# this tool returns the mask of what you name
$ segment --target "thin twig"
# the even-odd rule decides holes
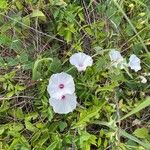
[[[23,26],[28,28],[38,33],[46,36],[61,42],[64,43],[66,42],[62,40],[57,38],[54,36],[52,36],[48,34],[35,29],[29,26],[24,24],[21,22],[19,22],[19,21],[8,16],[3,14],[4,13],[0,13],[0,15],[1,15],[7,18],[20,24],[23,25]]]
[[[18,98],[24,98],[31,99],[35,99],[35,97],[25,96],[16,96],[12,97],[8,98],[10,97],[0,97],[1,102],[3,100],[15,99]]]

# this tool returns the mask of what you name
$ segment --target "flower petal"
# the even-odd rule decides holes
[[[143,76],[139,76],[140,80],[141,78],[141,83],[145,83],[143,84],[147,83],[147,79]]]
[[[141,70],[140,61],[140,60],[136,55],[132,54],[129,59],[129,67],[136,72],[140,70]]]
[[[116,62],[119,60],[123,60],[123,58],[120,53],[120,52],[113,49],[113,50],[110,51],[109,54],[111,61]]]
[[[84,65],[87,66],[92,66],[93,62],[93,61],[92,57],[91,57],[87,55],[85,60],[84,61]]]
[[[78,71],[85,71],[88,66],[92,66],[93,62],[93,61],[92,57],[89,56],[84,53],[78,52],[80,53],[76,53],[71,56],[69,60],[71,64],[75,66],[76,67]]]
[[[114,49],[109,52],[110,59],[112,63],[112,66],[117,67],[115,68],[119,67],[120,69],[124,69],[127,65],[126,61],[124,60],[119,51],[117,51]]]
[[[60,73],[54,74],[50,77],[49,83],[47,89],[47,90],[51,97],[58,98],[60,98],[62,95],[67,94],[73,94],[75,91],[75,86],[72,76],[64,72]],[[64,88],[59,88],[59,87],[61,84],[64,85]]]
[[[69,95],[71,94],[67,94],[63,96],[66,98],[62,99],[50,98],[49,101],[50,104],[53,108],[55,113],[64,114],[66,114],[73,111],[76,107],[77,103],[76,99],[76,95],[75,94]]]

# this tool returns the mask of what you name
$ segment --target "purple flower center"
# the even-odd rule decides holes
[[[60,84],[59,87],[61,89],[65,88],[64,87],[64,84]]]
[[[79,67],[83,67],[83,64],[79,64]]]
[[[64,94],[61,98],[61,100],[64,100],[65,98]]]

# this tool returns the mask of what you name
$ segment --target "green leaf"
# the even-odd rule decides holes
[[[146,142],[145,143],[140,140],[137,138],[131,135],[125,131],[124,130],[120,130],[120,134],[125,137],[141,145],[148,150],[150,149],[150,143]]]
[[[11,91],[7,93],[6,96],[6,97],[11,98],[15,93],[15,91]]]
[[[59,128],[62,133],[67,126],[67,123],[65,122],[59,122]]]
[[[35,112],[28,114],[25,118],[25,123],[26,129],[28,129],[30,131],[34,132],[38,130],[30,121],[32,119],[34,120],[38,117],[38,113],[36,112]]]
[[[22,41],[20,39],[16,38],[17,39],[13,39],[13,40],[9,46],[9,48],[14,50],[15,52],[19,54],[20,52],[24,50],[23,48]],[[16,60],[17,62],[17,59]]]
[[[41,135],[41,136],[38,143],[37,144],[38,148],[40,146],[41,148],[42,144],[43,146],[45,142],[49,139],[49,134],[47,129],[44,133],[43,131],[43,135]]]
[[[63,6],[64,7],[68,5],[66,4],[68,3],[64,2],[64,0],[60,0],[54,4],[58,6]]]
[[[37,141],[41,135],[41,132],[39,131],[35,133],[32,137],[31,142],[34,147],[37,143]]]
[[[10,103],[9,102],[5,100],[6,101],[3,101],[2,105],[0,107],[0,112],[4,112],[9,109],[10,105]]]
[[[133,134],[137,137],[141,138],[145,138],[148,137],[148,129],[143,127],[144,128],[139,128],[134,131]]]
[[[21,108],[18,108],[14,109],[10,109],[8,112],[9,114],[15,118],[22,119],[24,119],[24,115],[22,109]]]
[[[1,127],[0,128],[0,135],[2,135],[5,129]]]
[[[38,10],[34,10],[31,15],[31,17],[45,17],[44,13],[43,12]]]
[[[7,150],[11,150],[15,149],[16,145],[19,143],[19,139],[17,138],[18,139],[14,139],[10,146]]]
[[[98,125],[102,125],[106,126],[115,131],[119,130],[120,136],[121,136],[125,137],[139,144],[148,150],[150,149],[150,143],[146,142],[145,143],[140,140],[137,138],[131,135],[125,131],[121,129],[116,128],[108,122],[94,121],[93,123]]]
[[[26,16],[22,18],[22,23],[28,26],[30,26],[31,23],[30,18],[29,16]],[[28,28],[24,26],[23,26],[23,28]]]
[[[7,0],[1,0],[0,3],[0,9],[6,9],[8,5],[7,2]]]
[[[18,64],[17,59],[11,58],[13,57],[9,57],[6,59],[8,66],[16,66]]]
[[[78,14],[78,15],[81,21],[84,21],[85,20],[84,17],[83,13],[81,12],[79,13]]]
[[[6,46],[7,46],[11,44],[11,39],[5,35],[4,34],[0,34],[0,44],[2,44]]]
[[[108,91],[112,92],[114,89],[114,88],[118,86],[118,84],[119,83],[115,82],[110,85],[106,85],[103,87],[99,87],[96,91],[96,93],[98,93],[102,91]]]
[[[30,114],[26,115],[25,119],[29,121],[32,119],[34,120],[38,117],[38,113],[36,112],[31,112],[33,113],[28,113]]]
[[[67,42],[70,42],[72,39],[72,31],[71,33],[68,29],[66,32],[65,30],[65,37],[64,37]]]
[[[31,15],[32,18],[39,17],[41,20],[46,21],[46,17],[43,12],[38,10],[34,10]]]
[[[82,131],[80,137],[80,147],[83,149],[90,150],[91,144],[94,145],[96,145],[96,139],[97,139],[95,135],[89,134],[88,132],[84,131]]]
[[[80,117],[78,122],[73,126],[73,128],[77,128],[77,127],[86,125],[87,122],[90,122],[90,119],[92,119],[96,117],[97,116],[99,116],[99,112],[103,106],[104,106],[106,102],[101,103],[103,104],[97,106],[93,106],[92,108],[85,110],[80,113]]]
[[[29,131],[36,132],[38,130],[32,123],[26,120],[25,121],[26,130],[27,128]]]
[[[57,141],[55,141],[49,145],[46,149],[47,150],[55,150],[53,149],[57,148],[57,146],[59,142]]]
[[[27,139],[23,136],[21,136],[19,142],[20,140],[20,144],[23,146],[22,150],[28,150],[32,148],[30,146]]]
[[[0,67],[3,67],[5,63],[4,59],[0,56]]]
[[[15,87],[15,91],[17,92],[18,91],[22,91],[26,89],[26,88],[27,87],[23,86],[17,84]]]
[[[43,58],[41,59],[37,59],[34,64],[32,72],[32,79],[35,80],[39,79],[41,76],[41,74],[39,70],[38,71],[39,67],[39,64],[40,66],[42,62],[48,61],[52,62],[54,60],[51,58]]]
[[[147,98],[147,99],[137,106],[135,107],[137,108],[135,108],[130,112],[121,118],[120,121],[125,119],[130,116],[140,111],[146,107],[150,106],[150,97]]]
[[[53,112],[51,108],[49,106],[47,109],[47,114],[49,122],[50,121],[53,119]]]
[[[28,54],[24,52],[25,53],[23,53],[20,55],[18,57],[19,62],[22,63],[28,62],[28,58],[29,60],[28,55]]]
[[[15,131],[16,132],[20,131],[25,127],[20,123],[12,123],[7,125],[9,125],[9,130]]]
[[[25,7],[22,5],[22,2],[18,0],[15,1],[16,7],[20,10],[21,10]]]
[[[62,65],[61,61],[57,58],[53,58],[53,60],[50,66],[50,70],[55,73],[61,71],[62,67]]]
[[[63,0],[49,0],[51,5],[62,6],[63,7],[67,6],[67,3]]]
[[[85,30],[89,35],[93,36],[93,32],[91,28],[90,27],[86,27]]]

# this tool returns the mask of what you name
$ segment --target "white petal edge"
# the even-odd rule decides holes
[[[75,66],[79,72],[81,71],[85,71],[88,66],[92,66],[93,62],[93,61],[92,57],[84,53],[78,52],[80,53],[76,53],[71,56],[69,60],[71,64]],[[81,63],[82,66],[80,66]]]
[[[55,113],[62,114],[66,114],[73,111],[76,107],[77,105],[77,100],[76,100],[77,98],[75,94],[70,95],[68,94],[63,96],[67,97],[65,99],[65,100],[58,99],[52,98],[49,99],[49,102],[51,106],[52,106]]]

